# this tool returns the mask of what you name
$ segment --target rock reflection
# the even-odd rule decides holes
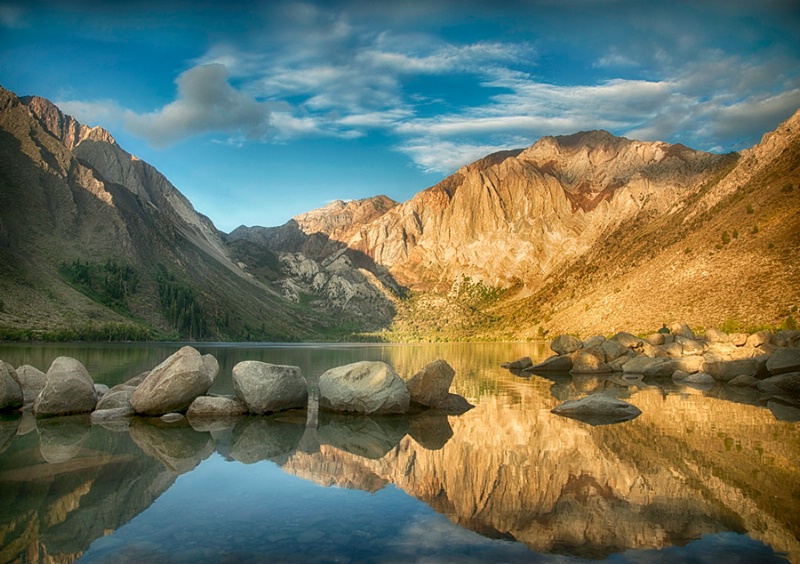
[[[198,432],[191,428],[185,420],[176,424],[163,424],[159,418],[135,418],[129,428],[130,436],[144,453],[160,461],[169,470],[178,474],[182,474],[191,470],[214,452],[214,442],[209,434]]]
[[[317,435],[320,443],[330,445],[357,456],[369,459],[380,459],[397,446],[408,432],[408,422],[406,416],[373,416],[338,414],[322,412],[319,415],[319,426],[317,430]]]
[[[41,419],[37,421],[41,455],[47,462],[54,463],[64,462],[73,458],[79,454],[84,443],[89,436],[91,428],[88,414]]]
[[[250,464],[264,460],[269,460],[293,452],[297,447],[305,430],[305,419],[301,421],[289,419],[280,416],[264,417],[252,416],[244,418],[238,422],[232,432],[229,456],[233,459],[246,464]]]

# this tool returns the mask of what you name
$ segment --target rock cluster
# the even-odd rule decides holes
[[[27,365],[17,369],[0,360],[0,409],[30,409],[37,418],[91,412],[92,423],[107,423],[137,416],[160,417],[166,423],[178,421],[185,415],[192,419],[203,420],[236,417],[247,414],[260,415],[307,407],[309,398],[308,385],[299,367],[277,365],[255,361],[241,361],[231,370],[235,396],[207,395],[219,372],[219,364],[212,355],[201,355],[194,347],[184,346],[152,370],[111,388],[94,383],[86,368],[77,360],[66,357],[56,358],[46,375]],[[428,409],[445,414],[460,414],[473,407],[463,398],[449,392],[455,371],[442,359],[430,363],[407,380],[400,377],[388,364],[381,362],[359,362],[330,369],[321,376],[319,407],[322,411],[369,415],[400,414]]]
[[[696,335],[686,324],[673,324],[669,333],[655,333],[642,338],[622,331],[609,338],[599,335],[582,341],[571,335],[561,335],[552,342],[551,349],[557,354],[533,366],[527,357],[502,366],[529,373],[568,372],[572,374],[598,374],[618,372],[650,378],[670,378],[683,384],[699,387],[711,387],[715,385],[756,388],[762,393],[795,404],[800,404],[800,330],[787,330],[775,332],[761,331],[751,334],[736,333],[728,334],[716,329],[708,329],[703,336]]]

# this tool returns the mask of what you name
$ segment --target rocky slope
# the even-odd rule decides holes
[[[105,130],[83,126],[41,97],[20,98],[5,90],[0,90],[0,265],[0,326],[6,334],[36,335],[25,330],[58,331],[67,338],[80,338],[95,334],[116,338],[142,338],[154,330],[187,338],[308,338],[325,322],[281,299],[279,291],[253,278],[233,261],[222,235],[157,170],[122,150]],[[263,325],[265,319],[271,319],[270,328]]]

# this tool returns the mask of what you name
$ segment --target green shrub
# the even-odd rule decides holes
[[[730,236],[727,230],[723,232],[721,236],[722,244],[726,245],[731,242],[730,241]]]
[[[782,329],[789,330],[798,330],[798,324],[795,318],[790,314],[785,320],[782,326]]]
[[[754,212],[754,210],[751,204],[748,204],[746,210],[748,215],[749,214],[753,214]]]

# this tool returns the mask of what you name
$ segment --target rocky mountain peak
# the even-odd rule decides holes
[[[89,139],[117,145],[116,142],[108,131],[100,127],[89,127],[81,124],[73,117],[62,112],[55,104],[44,98],[37,96],[26,96],[20,98],[20,102],[27,106],[32,115],[42,124],[43,128],[63,143],[68,149],[72,150],[85,140]]]
[[[385,195],[380,195],[373,197],[348,201],[336,200],[323,207],[299,215],[292,218],[299,228],[307,234],[321,233],[334,240],[345,241],[351,237],[360,227],[382,216],[388,211],[399,204]]]

